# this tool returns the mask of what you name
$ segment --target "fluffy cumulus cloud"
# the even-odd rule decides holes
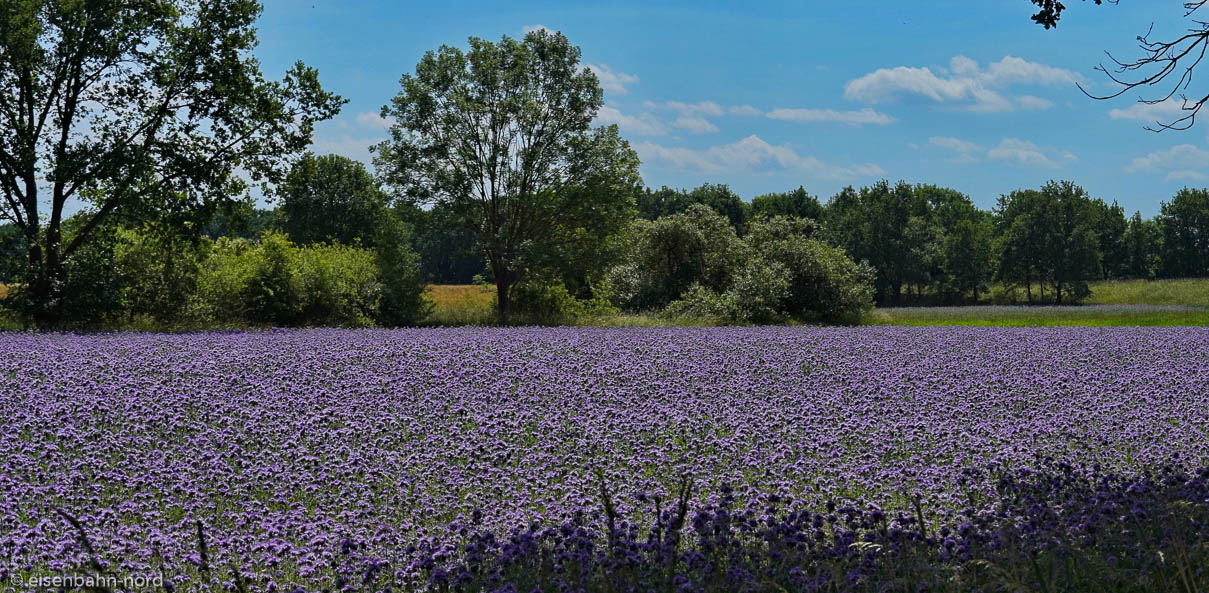
[[[770,111],[766,114],[767,118],[796,122],[832,122],[853,125],[869,124],[884,125],[892,123],[894,119],[887,115],[867,108],[856,111],[840,111],[828,109],[779,108]]]
[[[703,118],[693,117],[681,117],[673,121],[672,125],[677,128],[685,130],[691,133],[709,133],[719,131],[718,127],[709,121]]]
[[[395,122],[394,117],[382,117],[379,113],[371,112],[364,112],[357,115],[355,120],[358,126],[369,129],[378,129],[389,130]]]
[[[584,65],[595,74],[602,88],[605,92],[619,95],[623,95],[629,92],[627,85],[633,84],[639,82],[639,77],[636,75],[615,71],[606,65],[588,63]]]
[[[824,179],[850,179],[884,175],[884,169],[871,163],[842,166],[827,164],[812,156],[801,156],[789,145],[772,145],[755,135],[751,135],[737,142],[700,149],[664,146],[647,141],[637,144],[635,148],[644,162],[658,162],[675,168],[704,173],[724,173],[787,170],[798,171]]]
[[[1072,153],[1064,152],[1053,157],[1053,150],[1041,147],[1031,142],[1013,138],[1006,138],[998,145],[987,152],[987,158],[997,160],[1024,167],[1054,169],[1061,168],[1061,160],[1078,160]]]
[[[1158,122],[1169,123],[1191,113],[1184,109],[1184,101],[1173,99],[1155,103],[1137,103],[1125,109],[1116,108],[1108,111],[1110,119],[1139,121],[1147,123],[1154,123]]]
[[[880,69],[850,81],[845,85],[845,98],[872,103],[886,102],[905,96],[920,96],[938,103],[950,103],[971,111],[988,112],[1003,112],[1018,109],[1045,109],[1053,106],[1052,101],[1029,95],[1011,96],[1004,93],[1008,87],[1021,84],[1048,86],[1072,84],[1081,80],[1078,75],[1068,70],[1008,56],[983,68],[974,60],[960,55],[950,59],[949,69],[940,69],[935,72],[931,68],[902,66]]]
[[[728,107],[727,110],[728,114],[740,116],[759,116],[763,114],[761,110],[750,105],[746,105],[732,106]]]
[[[523,27],[523,32],[527,34],[534,31],[540,31],[553,32],[553,30],[541,24],[531,24]]]
[[[315,152],[321,154],[337,154],[369,164],[373,159],[368,147],[386,140],[388,131],[395,122],[394,118],[381,116],[378,112],[363,112],[351,117],[338,117],[332,120],[317,124],[311,148]]]
[[[601,107],[596,116],[596,122],[601,125],[617,124],[623,132],[644,136],[658,136],[667,134],[667,127],[650,113],[642,113],[636,116],[625,114],[613,107],[606,105]]]
[[[985,159],[1002,162],[1023,167],[1053,169],[1061,168],[1064,162],[1078,160],[1075,155],[1067,151],[1061,151],[1053,148],[1039,146],[1034,143],[1016,138],[1005,138],[997,145],[989,149],[969,141],[953,137],[929,137],[929,144],[952,152],[956,155],[949,162],[963,164],[980,162]]]
[[[1209,177],[1209,152],[1190,144],[1181,144],[1162,151],[1154,152],[1142,157],[1135,158],[1124,170],[1129,173],[1159,173],[1166,172],[1165,179],[1169,181],[1203,181]]]

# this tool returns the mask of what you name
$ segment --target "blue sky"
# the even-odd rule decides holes
[[[1132,96],[1110,101],[1091,101],[1075,87],[1076,80],[1101,93],[1113,88],[1093,67],[1105,59],[1105,49],[1125,58],[1137,55],[1133,39],[1154,21],[1156,36],[1186,27],[1179,1],[1128,0],[1115,7],[1072,2],[1059,28],[1047,32],[1029,20],[1033,6],[1025,0],[947,0],[766,2],[757,7],[715,2],[400,2],[349,0],[267,0],[260,26],[261,44],[257,52],[267,76],[277,77],[297,58],[318,69],[324,85],[350,100],[341,115],[317,128],[314,149],[369,161],[368,146],[386,137],[379,110],[398,91],[400,74],[411,71],[424,52],[446,44],[465,48],[467,37],[520,36],[538,25],[565,33],[602,80],[606,100],[599,123],[617,123],[641,157],[643,180],[650,186],[694,187],[704,182],[727,183],[745,198],[802,185],[824,200],[846,185],[863,186],[882,178],[948,185],[969,194],[980,206],[990,208],[1000,194],[1055,178],[1074,180],[1095,195],[1150,216],[1183,185],[1209,185],[1209,118],[1189,131],[1157,134],[1142,129],[1148,121],[1173,119],[1171,106],[1141,108]]]

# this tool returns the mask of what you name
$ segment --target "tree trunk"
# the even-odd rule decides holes
[[[30,313],[36,327],[40,329],[55,329],[60,327],[62,319],[61,294],[65,275],[65,271],[54,245],[48,245],[45,250],[35,242],[28,247],[29,266],[27,276]]]
[[[1058,280],[1056,283],[1056,304],[1061,306],[1062,302],[1062,281]]]
[[[497,312],[500,324],[508,324],[511,306],[510,297],[510,293],[511,279],[507,268],[498,257],[490,257],[492,272],[495,280],[497,295]]]

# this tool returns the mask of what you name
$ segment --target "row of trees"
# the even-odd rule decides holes
[[[739,233],[750,221],[773,216],[803,217],[820,223],[819,238],[876,268],[875,295],[880,304],[975,302],[986,296],[991,284],[998,282],[1025,302],[1067,302],[1087,296],[1087,281],[1138,278],[1209,276],[1209,190],[1184,188],[1168,201],[1162,202],[1159,214],[1147,220],[1138,212],[1127,218],[1121,205],[1090,197],[1082,188],[1068,181],[1053,181],[1040,188],[1017,190],[1001,196],[992,210],[980,210],[966,195],[949,188],[882,181],[860,189],[847,187],[824,203],[800,187],[792,191],[759,195],[747,202],[724,185],[706,184],[691,190],[647,189],[636,198],[639,216],[649,220],[686,211],[693,204],[705,205],[726,218]]]
[[[757,303],[773,316],[828,317],[824,286],[844,286],[842,302],[858,302],[870,291],[879,302],[976,300],[995,278],[1037,300],[1079,299],[1090,277],[1204,274],[1204,194],[1183,191],[1155,221],[1124,220],[1123,212],[1064,182],[1004,196],[993,212],[978,211],[966,196],[944,188],[885,183],[843,191],[823,205],[803,189],[742,200],[722,184],[687,191],[643,189],[636,154],[613,126],[592,127],[603,97],[600,83],[565,36],[542,29],[496,42],[472,38],[467,49],[445,46],[424,55],[381,114],[392,123],[389,139],[373,148],[376,175],[343,157],[302,156],[317,122],[334,117],[345,101],[320,86],[317,72],[299,63],[277,82],[265,79],[254,56],[259,3],[168,1],[136,4],[32,2],[8,3],[0,11],[0,214],[8,224],[0,234],[6,261],[2,270],[14,294],[3,301],[40,327],[59,327],[76,311],[77,293],[91,270],[105,271],[106,246],[126,232],[162,238],[166,245],[207,245],[205,235],[257,238],[256,249],[286,262],[292,245],[328,245],[372,252],[379,284],[414,273],[400,268],[420,254],[420,275],[464,279],[477,269],[495,285],[499,317],[506,322],[518,298],[522,309],[545,299],[617,303],[634,309],[713,303],[737,318],[759,318],[736,303]],[[253,185],[282,202],[275,212],[249,211]],[[643,259],[659,244],[665,265]],[[269,270],[312,269],[284,263]],[[734,236],[718,235],[720,219]],[[70,203],[85,205],[70,217]]]

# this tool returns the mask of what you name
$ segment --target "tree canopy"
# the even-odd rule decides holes
[[[459,224],[474,233],[496,287],[499,316],[507,320],[512,288],[534,267],[551,265],[620,230],[633,211],[634,196],[640,186],[638,158],[614,126],[592,129],[591,122],[602,103],[602,89],[594,74],[580,64],[580,50],[560,34],[537,29],[519,40],[504,36],[497,43],[471,37],[469,52],[448,45],[424,55],[413,73],[401,78],[402,90],[381,113],[395,119],[390,139],[375,147],[378,170],[400,195],[412,201],[445,207]]]
[[[387,213],[387,197],[362,163],[339,155],[316,156],[308,153],[294,165],[278,192],[281,196],[282,226],[293,241],[304,244],[331,241],[349,245],[359,241],[372,246],[377,225]]]
[[[265,80],[253,55],[260,4],[252,0],[209,2],[192,0],[63,2],[32,0],[0,4],[0,120],[7,133],[0,135],[0,215],[20,228],[27,245],[26,299],[40,325],[53,325],[60,312],[60,299],[70,261],[109,217],[168,219],[175,226],[208,219],[215,205],[245,197],[250,183],[266,185],[280,181],[292,157],[310,145],[313,123],[335,116],[343,101],[320,87],[317,71],[298,62],[281,81]],[[86,205],[81,223],[68,234],[64,230],[65,210],[72,200]]]

